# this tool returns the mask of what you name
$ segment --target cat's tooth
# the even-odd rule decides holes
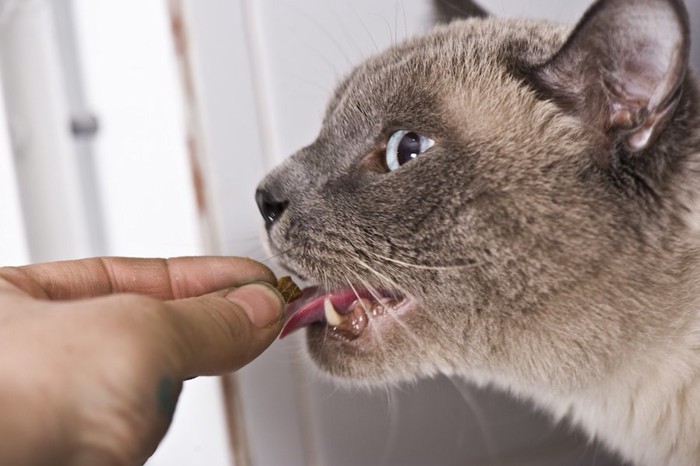
[[[324,311],[325,317],[329,325],[334,326],[338,326],[344,322],[345,317],[338,313],[330,299],[331,298],[327,296],[324,301]]]

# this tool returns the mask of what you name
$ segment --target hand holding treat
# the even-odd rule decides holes
[[[57,464],[66,465],[140,465],[152,454],[171,422],[183,381],[194,376],[217,374],[235,370],[251,361],[273,342],[280,331],[283,299],[273,286],[277,280],[267,267],[248,259],[224,257],[160,259],[101,258],[0,269],[0,373],[4,374],[0,396],[0,464],[21,465]]]

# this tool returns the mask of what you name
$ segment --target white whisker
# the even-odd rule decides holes
[[[355,295],[359,301],[361,298],[356,289],[353,285],[352,283],[346,275],[345,279],[349,286],[352,290]]]
[[[368,282],[358,275],[358,279],[361,281],[364,286],[370,293],[374,299],[378,302],[382,299],[381,296],[374,287],[371,286]]]
[[[294,246],[296,247],[289,248],[283,251],[277,253],[273,255],[261,260],[263,263],[275,260],[282,256],[286,255],[302,246]]]
[[[399,316],[389,310],[388,309],[385,315],[393,319],[396,323],[404,332],[407,336],[416,346],[420,348],[422,346],[422,342],[420,340],[410,328],[403,322]],[[379,303],[381,298],[375,289],[369,284],[363,278],[356,274],[355,274],[360,281],[363,285],[372,295]]]
[[[400,425],[399,409],[400,405],[396,396],[393,392],[394,388],[389,386],[386,393],[387,397],[388,408],[387,412],[388,422],[387,436],[382,454],[380,460],[377,464],[384,465],[390,464],[391,454],[392,450],[398,445],[398,434],[401,432]]]
[[[450,266],[434,266],[417,264],[413,264],[393,258],[372,252],[370,250],[370,254],[371,254],[380,259],[406,267],[424,270],[431,270],[435,271],[448,270],[456,270],[468,268],[475,267],[475,264],[456,265]]]
[[[332,33],[329,29],[313,15],[308,13],[304,9],[293,6],[293,5],[281,3],[281,5],[307,22],[310,26],[314,27],[326,37],[330,43],[334,45],[338,52],[346,61],[348,65],[352,67],[354,64],[344,47],[336,36],[337,35]]]
[[[360,16],[355,8],[353,8],[350,4],[350,7],[353,12],[353,13],[363,28],[366,32],[375,49],[376,52],[379,53],[380,49],[377,44],[372,34],[364,21]]]
[[[472,392],[472,388],[467,386],[465,381],[460,380],[459,385],[453,377],[447,377],[470,409],[475,418],[476,424],[483,438],[487,454],[490,464],[495,465],[502,464],[502,460],[499,455],[497,446],[493,434],[488,427],[487,417]]]
[[[404,40],[408,38],[409,37],[408,24],[406,10],[405,3],[402,1],[400,2],[401,6],[403,15],[404,31]]]
[[[385,283],[391,288],[397,291],[400,291],[400,287],[397,286],[396,282],[385,275],[379,272],[363,261],[355,256],[354,260],[360,265],[378,277],[381,281]]]
[[[346,20],[339,14],[338,10],[331,5],[329,5],[329,8],[335,18],[337,22],[337,25],[343,36],[347,38],[351,42],[354,47],[356,54],[356,56],[363,60],[366,58],[365,55],[355,39],[354,34],[350,33],[345,26]]]
[[[392,46],[396,45],[396,43],[392,29],[390,24],[386,17],[383,16],[378,14],[374,14],[370,16],[373,16],[383,21],[387,29],[390,43],[391,47]]]

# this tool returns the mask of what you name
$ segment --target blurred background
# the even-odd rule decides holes
[[[265,172],[315,137],[326,101],[336,83],[354,64],[398,41],[428,29],[433,22],[429,0],[0,0],[0,264],[9,265],[101,255],[158,256],[229,254],[252,256],[273,266],[260,245],[261,222],[253,201],[254,188]],[[566,425],[552,426],[544,416],[498,393],[477,389],[455,380],[437,379],[371,393],[341,389],[323,379],[305,362],[302,337],[296,335],[280,342],[235,377],[197,379],[187,382],[170,432],[148,465],[464,465],[612,465],[619,464]],[[540,17],[575,22],[589,4],[589,0],[483,0],[479,3],[494,15]],[[700,0],[688,0],[695,42],[700,42]],[[693,50],[694,67],[698,69],[700,54]]]

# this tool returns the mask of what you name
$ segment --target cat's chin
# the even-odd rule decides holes
[[[311,358],[319,369],[339,382],[345,382],[353,386],[362,386],[371,387],[413,380],[420,376],[429,376],[437,372],[432,367],[428,371],[425,361],[421,359],[416,348],[423,346],[412,329],[416,316],[420,315],[421,309],[415,299],[408,299],[379,314],[370,312],[366,314],[367,321],[360,334],[350,334],[326,323],[316,322],[306,327],[307,348]]]
[[[380,389],[405,383],[413,383],[422,378],[432,378],[442,370],[430,361],[421,360],[419,352],[410,353],[412,344],[406,345],[406,335],[401,336],[401,330],[392,325],[388,332],[388,339],[382,335],[383,341],[370,335],[370,331],[361,339],[350,341],[332,338],[321,325],[307,327],[307,350],[315,368],[319,373],[335,384],[349,388]],[[399,341],[403,338],[403,344]]]

